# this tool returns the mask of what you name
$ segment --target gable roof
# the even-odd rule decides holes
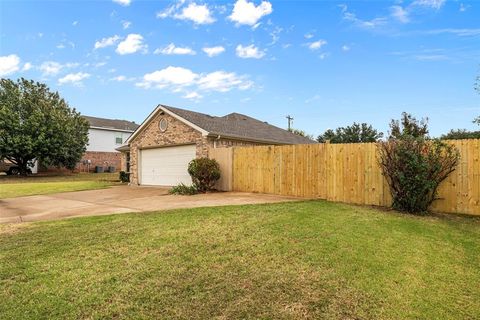
[[[212,136],[219,136],[223,138],[251,141],[274,144],[305,144],[316,143],[308,138],[299,136],[288,131],[245,115],[237,113],[233,113],[220,117],[164,105],[159,105],[155,111],[147,118],[139,129],[129,138],[127,142],[133,138],[149,120],[161,110],[173,116],[200,131],[203,135]]]
[[[133,122],[125,120],[110,119],[102,118],[87,116],[81,116],[89,122],[90,127],[103,129],[108,130],[115,130],[133,132],[141,126]]]

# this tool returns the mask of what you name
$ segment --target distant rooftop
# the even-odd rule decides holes
[[[97,127],[106,129],[117,130],[121,130],[134,131],[140,126],[134,122],[129,121],[125,120],[110,119],[102,118],[87,116],[83,116],[89,123],[91,127]]]

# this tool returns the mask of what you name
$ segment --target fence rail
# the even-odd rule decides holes
[[[323,199],[348,203],[387,206],[391,205],[391,197],[387,183],[378,164],[377,144],[373,143],[360,143],[358,144],[321,144],[278,146],[237,147],[226,149],[215,149],[211,156],[220,162],[223,175],[220,189],[247,192],[254,192]],[[432,210],[451,213],[464,213],[480,215],[480,139],[473,140],[451,140],[447,142],[456,146],[460,153],[460,162],[457,168],[439,187],[439,199],[433,203]]]

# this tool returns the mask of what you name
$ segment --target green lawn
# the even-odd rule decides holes
[[[480,219],[461,217],[418,217],[322,201],[308,201],[277,204],[194,209],[140,214],[129,214],[73,219],[49,222],[0,226],[0,313],[3,319],[142,319],[152,318],[175,319],[239,319],[250,318],[273,319],[472,319],[480,316]]]
[[[105,188],[118,183],[118,173],[112,174],[108,173],[102,174],[74,174],[66,175],[44,176],[39,176],[33,175],[25,177],[15,176],[0,176],[0,199],[7,198],[33,195],[48,194],[62,192],[88,190]]]

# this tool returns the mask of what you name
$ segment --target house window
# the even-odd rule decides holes
[[[163,118],[162,118],[159,123],[159,128],[161,132],[165,132],[167,129],[168,124],[167,119]]]
[[[122,137],[116,137],[115,140],[116,144],[122,144],[123,142]]]

